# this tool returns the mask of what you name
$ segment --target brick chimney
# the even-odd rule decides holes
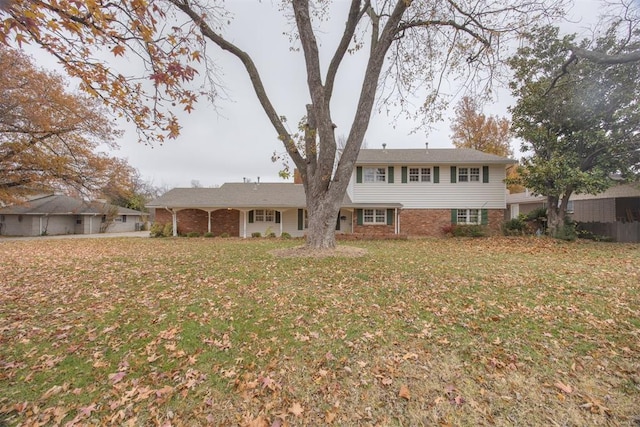
[[[295,168],[294,171],[294,184],[303,184],[302,176],[297,168]]]

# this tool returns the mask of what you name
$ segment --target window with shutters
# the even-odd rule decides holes
[[[480,168],[476,167],[459,167],[458,170],[458,182],[480,182]]]
[[[480,209],[457,209],[457,224],[480,224],[481,220]]]
[[[387,224],[386,215],[386,209],[363,209],[363,220],[364,224]]]
[[[386,182],[386,168],[363,168],[364,176],[364,183],[382,182]]]
[[[409,168],[409,182],[431,182],[431,168]]]
[[[274,222],[275,215],[275,211],[274,210],[266,209],[256,209],[254,215],[254,221],[257,222]]]

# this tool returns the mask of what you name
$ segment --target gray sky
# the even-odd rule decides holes
[[[220,68],[222,81],[228,94],[229,100],[219,100],[215,109],[202,99],[191,114],[180,113],[181,134],[178,138],[152,147],[138,143],[135,131],[123,123],[121,127],[126,130],[125,136],[119,143],[121,149],[113,154],[124,158],[155,186],[178,187],[190,187],[193,179],[206,187],[232,182],[241,182],[245,176],[254,181],[259,177],[262,182],[283,182],[277,175],[282,163],[272,163],[271,158],[274,151],[282,153],[284,149],[257,100],[244,69],[236,58],[209,43],[208,51]],[[288,37],[282,34],[290,27],[272,1],[235,0],[226,3],[236,15],[226,33],[229,39],[252,56],[257,65],[272,101],[279,114],[287,117],[290,129],[294,131],[309,99],[302,52],[291,52]],[[400,117],[393,125],[393,117],[374,112],[365,140],[368,148],[379,148],[385,142],[389,148],[422,148],[427,141],[432,148],[451,148],[448,117],[427,135],[425,131],[411,132],[417,125]],[[338,136],[348,134],[357,100],[365,57],[364,51],[346,58],[338,74],[332,110]],[[578,0],[568,16],[575,23],[566,27],[579,33],[596,18],[599,3],[593,0]],[[321,56],[325,66],[340,34],[329,29],[317,35],[321,46]],[[485,114],[507,115],[506,109],[511,101],[507,91],[501,91],[496,102],[485,107]],[[42,54],[36,54],[41,65],[54,65],[52,58],[42,58]],[[443,91],[451,93],[456,92],[455,81]],[[341,16],[334,20],[338,30],[345,19]],[[337,0],[338,8],[347,4]]]

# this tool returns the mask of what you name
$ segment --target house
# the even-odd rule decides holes
[[[442,236],[444,227],[453,224],[485,224],[490,230],[499,231],[504,218],[506,205],[505,169],[513,160],[469,149],[361,149],[336,222],[336,232],[341,234],[374,235],[397,235]],[[303,236],[307,227],[306,201],[303,186],[298,176],[293,183],[226,183],[218,188],[175,188],[149,203],[147,207],[155,210],[156,223],[173,223],[174,233],[183,234],[193,231],[247,237],[256,232],[279,235],[285,232],[293,236]]]
[[[136,210],[111,205],[103,201],[96,201],[88,202],[63,195],[48,194],[33,198],[22,204],[0,208],[0,234],[10,236],[28,236],[74,234],[91,234],[105,232],[123,232],[139,230],[146,219],[146,214]]]
[[[367,235],[409,234],[441,236],[443,227],[452,223],[484,223],[494,230],[498,230],[503,219],[505,206],[505,166],[516,162],[501,157],[466,149],[395,149],[369,150],[365,149],[360,152],[336,225],[337,233],[355,233]],[[307,223],[304,190],[299,180],[292,183],[227,183],[218,188],[176,188],[148,204],[156,212],[156,223],[173,223],[175,233],[183,234],[192,231],[246,237],[255,232],[280,234],[286,232],[293,236],[304,236]]]
[[[569,217],[580,224],[581,229],[590,231],[594,234],[610,237],[619,242],[640,242],[640,183],[619,183],[598,194],[572,194],[568,202],[567,211]],[[507,218],[516,218],[521,214],[526,214],[537,208],[546,208],[546,197],[534,195],[527,191],[526,192],[507,195]]]

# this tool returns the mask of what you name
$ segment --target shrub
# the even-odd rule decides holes
[[[282,232],[280,237],[283,239],[290,239],[293,237],[287,232]]]
[[[200,233],[195,231],[193,231],[188,233],[187,232],[186,237],[194,238],[192,237],[200,237]]]
[[[443,233],[448,236],[452,236],[455,228],[455,225],[453,224],[448,224],[442,227],[442,229]]]
[[[267,234],[264,236],[270,238],[275,238],[276,236],[275,232],[271,232]]]
[[[526,226],[527,228],[525,221],[521,218],[514,218],[507,221],[503,224],[503,233],[506,235],[520,235],[525,234]]]
[[[225,232],[221,234],[220,237],[222,238],[226,238],[230,237],[229,233]]]
[[[261,233],[259,232],[252,232],[251,235],[252,238],[259,238],[261,237]]]
[[[150,237],[164,237],[164,224],[159,223],[155,223],[151,225],[150,230]]]
[[[547,218],[547,212],[546,208],[541,207],[536,209],[535,209],[526,214],[526,220],[533,220],[540,221]]]
[[[479,225],[462,225],[458,224],[453,227],[452,233],[454,237],[483,237],[485,234],[484,228]]]
[[[565,218],[564,224],[558,228],[554,236],[555,238],[568,241],[575,241],[578,235],[576,228],[576,223],[568,218]]]
[[[169,237],[173,236],[173,228],[171,223],[166,223],[163,228],[162,235],[165,237]]]
[[[210,232],[207,232],[203,234],[203,237],[207,238],[211,238],[214,237],[214,234]]]

